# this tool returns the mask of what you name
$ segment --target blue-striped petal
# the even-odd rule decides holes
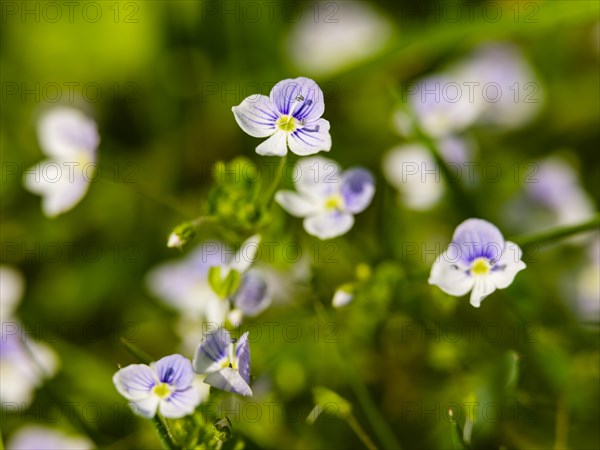
[[[204,382],[219,389],[229,392],[233,392],[245,396],[252,396],[252,390],[237,370],[230,368],[225,368],[219,371],[211,373],[205,378]]]
[[[156,371],[159,381],[166,383],[177,388],[186,388],[190,386],[195,376],[191,363],[188,359],[179,354],[175,354],[163,358],[151,365]]]
[[[241,337],[237,345],[236,352],[236,356],[237,360],[238,370],[244,380],[248,385],[250,382],[250,349],[248,339],[249,332],[245,332]]]
[[[199,374],[215,372],[220,369],[222,364],[228,357],[228,353],[231,342],[231,336],[227,330],[221,328],[216,331],[207,334],[196,350],[192,364],[195,372]]]

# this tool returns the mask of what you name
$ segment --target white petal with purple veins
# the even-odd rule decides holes
[[[321,117],[324,111],[324,97],[322,92],[317,83],[310,79],[303,77],[299,77],[294,79],[286,79],[281,81],[274,86],[270,94],[271,100],[275,103],[280,114],[287,115],[292,115],[299,120],[313,121]]]
[[[192,364],[195,372],[200,374],[218,371],[221,367],[221,365],[228,357],[229,346],[231,342],[231,337],[228,331],[220,328],[218,330],[207,334],[196,350]]]
[[[132,364],[121,369],[114,374],[113,381],[117,389],[122,396],[129,400],[136,401],[144,400],[151,395],[152,389],[158,382],[156,375],[150,367],[144,364]]]
[[[254,137],[266,137],[272,135],[276,129],[275,124],[279,116],[276,104],[272,102],[267,96],[261,95],[253,95],[243,100],[239,105],[232,108],[236,122],[246,133]]]
[[[155,370],[160,382],[166,383],[177,388],[180,387],[187,387],[192,383],[195,376],[191,363],[188,359],[179,354],[175,354],[162,358],[150,366]]]
[[[237,345],[236,350],[236,357],[238,360],[238,370],[241,376],[248,385],[250,382],[250,351],[248,339],[249,333],[245,332],[241,337]]]
[[[252,391],[246,382],[242,377],[238,371],[232,368],[225,368],[219,371],[209,374],[204,381],[206,383],[217,388],[225,391],[232,392],[245,396],[252,396]]]
[[[200,402],[200,393],[194,386],[190,386],[183,390],[175,390],[168,398],[160,400],[159,411],[165,418],[180,418],[193,413],[196,407]]]
[[[299,128],[295,131],[289,134],[288,139],[288,144],[291,151],[300,156],[306,156],[315,154],[321,151],[327,152],[331,150],[332,142],[330,132],[330,125],[328,121],[324,119],[320,119],[314,122],[307,122],[303,128]]]
[[[494,266],[493,270],[490,272],[490,276],[496,288],[503,289],[509,286],[513,281],[518,272],[526,268],[526,264],[521,259],[522,255],[522,251],[516,243],[510,241],[506,241],[504,252]]]

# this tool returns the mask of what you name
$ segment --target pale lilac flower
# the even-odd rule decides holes
[[[38,121],[38,137],[41,149],[49,157],[28,170],[24,178],[24,185],[30,192],[43,196],[42,205],[43,212],[49,217],[54,217],[71,209],[84,197],[95,174],[97,157],[96,153],[100,138],[97,131],[96,123],[77,109],[62,106],[50,110],[43,114]]]
[[[328,121],[321,118],[325,108],[323,94],[318,85],[311,79],[300,77],[295,79],[288,79],[281,81],[274,86],[269,97],[257,94],[247,98],[239,105],[232,108],[237,123],[246,133],[254,137],[263,138],[269,138],[256,148],[256,152],[261,155],[274,156],[285,156],[288,148],[294,153],[303,156],[331,150],[331,137],[329,133],[330,125]]]
[[[220,328],[216,331],[207,334],[196,350],[192,364],[195,372],[199,374],[207,374],[204,382],[221,390],[232,392],[245,396],[252,396],[252,391],[249,386],[250,380],[250,352],[248,340],[248,332],[244,333],[238,341],[225,329]]]
[[[370,4],[363,2],[337,2],[333,8],[334,3],[315,3],[311,14],[303,14],[300,19],[292,28],[287,41],[288,55],[296,66],[313,74],[324,75],[331,75],[375,56],[382,51],[394,36],[393,23]]]
[[[200,402],[200,393],[193,384],[195,379],[195,375],[190,361],[181,355],[175,354],[163,358],[149,365],[141,364],[132,364],[117,371],[113,377],[113,382],[119,393],[131,402],[132,408],[135,413],[147,418],[153,418],[158,411],[166,418],[180,418],[193,413]]]
[[[90,450],[96,447],[89,438],[79,435],[65,434],[63,431],[35,425],[29,425],[21,428],[15,433],[11,437],[6,446],[7,450]]]
[[[163,263],[151,270],[146,277],[148,287],[156,296],[185,316],[195,320],[206,320],[212,322],[221,323],[227,314],[228,304],[218,297],[211,287],[208,281],[208,271],[212,267],[225,265],[228,259],[227,248],[223,243],[215,241],[207,241],[195,248],[184,258]]]
[[[462,79],[454,77],[450,74],[435,74],[419,80],[409,93],[409,102],[421,128],[432,137],[439,138],[461,132],[476,122],[484,106],[479,102],[472,101],[466,93],[462,84]]]
[[[310,234],[324,240],[343,235],[351,229],[354,223],[354,215],[363,211],[369,206],[375,192],[374,178],[370,172],[363,168],[355,168],[342,172],[336,162],[322,157],[315,157],[301,159],[296,168],[295,185],[297,192],[285,190],[278,191],[275,196],[275,200],[289,213],[297,217],[304,217],[303,227]]]
[[[562,158],[554,156],[540,161],[531,168],[535,169],[527,179],[525,185],[526,192],[529,197],[549,209],[557,217],[557,224],[563,225],[577,223],[590,217],[595,210],[593,200],[582,187],[577,173],[569,163]]]
[[[500,231],[493,224],[481,219],[468,219],[459,225],[456,229],[448,249],[437,258],[432,268],[428,284],[436,285],[449,294],[455,296],[462,296],[471,291],[470,304],[475,307],[479,307],[482,300],[496,290],[508,287],[512,282],[518,272],[526,267],[525,263],[521,260],[522,252],[518,245],[509,241],[505,241]]]
[[[445,184],[436,163],[427,148],[418,143],[400,145],[393,148],[385,155],[382,161],[382,168],[385,176],[389,183],[397,189],[400,195],[400,203],[411,209],[418,210],[427,210],[437,204],[445,192]]]
[[[247,239],[235,253],[221,242],[213,241],[205,242],[180,261],[163,263],[148,274],[147,282],[152,292],[195,322],[204,320],[213,323],[222,323],[230,316],[231,323],[238,324],[243,315],[255,316],[269,306],[271,297],[269,288],[261,271],[250,268],[256,258],[261,239],[258,234]],[[237,271],[241,276],[240,286],[227,298],[222,298],[214,291],[209,282],[209,270],[213,267],[219,267],[222,281],[233,271]]]
[[[521,126],[531,120],[539,111],[544,100],[543,90],[539,79],[521,51],[514,45],[503,42],[490,42],[478,47],[468,56],[450,70],[463,80],[478,84],[473,86],[474,99],[480,108],[478,122],[510,128]],[[463,86],[463,90],[467,96],[467,86]]]
[[[9,266],[4,265],[0,267],[0,317],[1,321],[0,366],[0,401],[11,403],[28,404],[32,401],[35,389],[41,386],[46,379],[54,375],[58,367],[58,358],[52,349],[44,343],[34,341],[26,332],[19,320],[13,316],[24,291],[24,278],[18,270]]]

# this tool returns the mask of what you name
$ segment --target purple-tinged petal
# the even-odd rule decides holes
[[[245,332],[241,337],[237,345],[236,350],[236,355],[239,373],[246,383],[249,385],[250,381],[250,349],[248,339],[249,332]]]
[[[482,257],[493,263],[499,259],[505,246],[504,238],[498,228],[489,222],[481,219],[468,219],[461,223],[456,229],[452,239],[453,243],[459,247],[461,261],[468,266],[475,258]]]
[[[526,268],[526,264],[521,260],[522,252],[518,245],[510,241],[507,241],[503,252],[499,260],[495,264],[490,272],[490,276],[496,288],[503,289],[509,286],[513,281],[518,272]]]
[[[213,372],[219,370],[222,364],[228,357],[229,348],[231,341],[231,337],[228,331],[220,327],[218,330],[207,334],[196,350],[192,364],[195,372],[199,374]]]
[[[259,271],[252,269],[245,274],[237,291],[234,297],[234,306],[239,309],[246,315],[252,317],[257,315],[269,306],[271,299],[266,281]]]
[[[288,139],[288,144],[291,151],[300,156],[306,156],[315,154],[321,151],[329,152],[331,148],[332,142],[330,132],[330,125],[328,121],[324,119],[320,119],[314,122],[307,122],[305,126],[300,128],[289,134]]]
[[[334,238],[343,235],[351,229],[354,223],[354,217],[352,214],[338,211],[334,211],[305,218],[303,222],[306,232],[323,240]]]
[[[132,364],[121,369],[114,374],[113,378],[113,382],[119,393],[129,400],[137,401],[145,399],[152,394],[152,389],[158,381],[154,372],[149,366],[142,364]]]
[[[313,80],[303,77],[293,79],[286,79],[281,81],[274,86],[270,94],[271,99],[277,106],[279,113],[285,115],[291,115],[300,120],[304,120],[308,122],[314,121],[321,117],[324,111],[325,106],[323,93],[319,87]]]
[[[79,152],[84,152],[90,156],[95,154],[100,139],[97,130],[96,123],[80,111],[74,108],[66,107],[57,107],[46,112],[39,118],[37,129],[39,142],[42,149],[46,155],[61,158],[71,158]]]
[[[190,386],[183,390],[175,390],[168,398],[161,400],[159,407],[160,413],[166,418],[170,418],[174,419],[183,417],[187,415],[192,414],[200,402],[201,398],[199,390],[194,386]]]
[[[262,95],[254,95],[245,99],[237,106],[232,107],[235,119],[239,126],[248,134],[254,137],[266,137],[271,135],[276,131],[275,124],[279,116],[276,104],[270,101],[269,97]]]
[[[342,176],[341,185],[341,194],[344,200],[344,206],[346,210],[355,214],[361,212],[368,207],[371,202],[375,192],[374,179],[372,175],[368,170],[361,168],[347,170]]]
[[[158,378],[160,382],[166,383],[179,389],[184,389],[191,385],[195,375],[190,361],[186,358],[178,354],[174,354],[160,359],[152,365],[157,374]]]
[[[205,379],[204,382],[219,389],[229,392],[233,392],[245,396],[252,396],[252,391],[245,380],[242,377],[238,371],[232,368],[227,367],[217,372],[210,373]]]
[[[256,147],[256,153],[263,156],[285,156],[287,153],[287,141],[288,137],[287,133],[281,130],[278,130],[266,140]]]

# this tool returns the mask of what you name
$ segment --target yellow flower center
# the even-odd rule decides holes
[[[152,390],[154,394],[161,398],[166,398],[170,396],[171,392],[170,386],[166,383],[162,383],[155,385]]]
[[[485,258],[479,257],[474,260],[471,266],[471,273],[474,275],[487,275],[490,271],[491,267],[489,263]]]
[[[326,199],[325,204],[326,209],[330,210],[333,209],[341,209],[343,205],[343,201],[342,197],[338,194],[335,194],[330,196]]]
[[[278,118],[276,122],[276,126],[281,130],[285,132],[292,132],[296,130],[297,126],[297,120],[293,116],[289,115],[283,115]]]

